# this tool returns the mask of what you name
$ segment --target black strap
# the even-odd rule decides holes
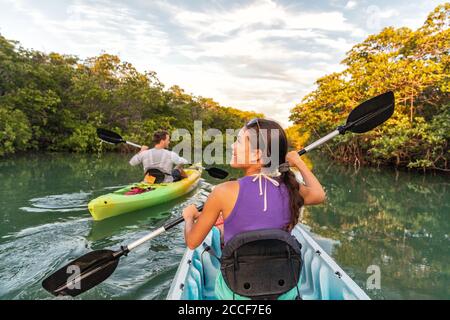
[[[296,281],[296,287],[295,285],[297,292],[297,298],[301,300],[301,297],[300,292],[298,286],[298,282],[299,280],[297,279],[295,270],[293,265],[293,261],[291,257],[290,248],[287,244],[286,246],[288,254],[288,256],[290,263],[291,271],[293,275],[294,279],[295,283]]]
[[[203,254],[207,251],[210,255],[214,257],[220,262],[221,260],[217,255],[212,247],[208,245],[205,244],[207,243],[203,243],[204,249],[201,254],[200,256],[202,268],[202,283],[204,287],[206,285],[205,270],[204,272]]]

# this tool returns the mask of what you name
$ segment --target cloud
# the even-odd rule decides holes
[[[232,8],[211,8],[196,10],[181,7],[165,2],[157,2],[157,6],[168,14],[172,24],[184,37],[187,44],[173,48],[179,55],[185,57],[200,70],[208,70],[208,73],[192,71],[189,81],[178,77],[178,81],[191,88],[195,92],[209,91],[219,102],[247,110],[251,109],[266,112],[268,116],[272,116],[286,125],[289,112],[302,95],[307,93],[304,88],[311,89],[315,80],[331,70],[336,71],[336,62],[341,60],[345,52],[351,48],[352,43],[345,37],[364,34],[365,31],[348,22],[342,13],[337,11],[325,12],[313,12],[285,7],[272,1],[256,1]],[[215,87],[220,83],[220,88]]]
[[[212,98],[222,104],[248,110],[263,112],[287,126],[289,110],[314,88],[317,79],[332,72],[340,71],[345,67],[339,64],[349,49],[368,35],[387,25],[404,26],[417,26],[422,24],[426,16],[439,1],[416,2],[385,5],[383,9],[357,0],[333,0],[331,4],[303,2],[288,0],[281,2],[268,0],[195,2],[155,0],[150,1],[142,0],[81,0],[59,1],[0,0],[0,23],[1,31],[22,42],[24,46],[46,51],[53,51],[86,57],[96,55],[103,51],[119,55],[122,59],[132,63],[140,70],[155,70],[162,82],[169,86],[177,84],[194,94]]]
[[[391,18],[397,16],[401,15],[400,14],[397,10],[393,9],[386,9],[388,10],[383,10],[379,12],[379,17],[383,19]]]
[[[349,42],[344,38],[341,37],[337,39],[327,38],[320,38],[313,40],[317,43],[323,45],[341,52],[345,52],[349,50],[353,45],[354,44]]]
[[[347,21],[342,12],[335,11],[327,12],[310,12],[298,10],[293,11],[270,0],[252,2],[248,5],[229,10],[220,11],[216,9],[202,12],[188,10],[170,4],[166,2],[158,2],[158,5],[169,12],[178,25],[182,25],[188,32],[189,36],[194,39],[198,39],[205,35],[221,35],[226,36],[237,30],[245,30],[254,25],[258,25],[259,29],[270,30],[281,30],[285,32],[299,32],[292,35],[299,36],[302,32],[309,37],[314,35],[310,30],[314,29],[318,30],[335,31],[348,31],[352,32],[359,28]]]
[[[40,10],[32,9],[30,2],[23,0],[8,1],[13,5],[15,10],[29,17],[32,23],[45,32],[46,36],[54,38],[54,50],[70,53],[75,52],[82,52],[86,55],[95,55],[103,51],[119,54],[133,60],[155,62],[163,58],[170,53],[170,49],[167,33],[159,29],[149,16],[142,18],[132,9],[115,2],[105,1],[76,0],[66,7],[64,16],[57,19],[51,19]]]
[[[357,2],[355,1],[349,0],[351,1],[348,1],[345,7],[347,9],[353,9],[357,6]]]

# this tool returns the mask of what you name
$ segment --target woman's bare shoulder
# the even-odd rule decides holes
[[[239,192],[239,181],[228,181],[215,186],[211,194],[210,198],[220,206],[224,219],[229,214],[234,206],[238,196]]]
[[[214,187],[211,193],[211,196],[215,198],[225,199],[228,197],[226,196],[231,196],[234,194],[238,193],[239,189],[239,185],[238,181],[228,181],[219,184],[215,186]]]

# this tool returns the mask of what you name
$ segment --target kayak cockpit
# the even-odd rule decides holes
[[[301,226],[297,224],[292,233],[302,245],[301,253],[303,261],[299,291],[302,300],[363,300],[370,299],[364,291],[341,269]],[[220,239],[220,231],[214,227],[200,246],[194,250],[187,249],[183,257],[169,291],[167,299],[172,300],[215,300],[215,285],[217,276],[220,271],[220,261],[206,250],[209,245],[217,256],[221,256]]]

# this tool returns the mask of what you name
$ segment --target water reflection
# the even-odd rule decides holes
[[[414,173],[398,172],[386,169],[373,169],[363,168],[356,172],[353,168],[322,162],[318,159],[314,159],[316,175],[326,188],[328,200],[326,204],[316,207],[311,207],[306,210],[304,220],[317,234],[340,241],[340,245],[335,248],[333,255],[337,262],[353,275],[363,288],[368,275],[365,270],[371,265],[378,265],[381,270],[381,291],[372,290],[368,293],[378,298],[450,298],[450,273],[448,268],[450,255],[448,233],[450,229],[450,193],[448,179],[442,176],[424,175]]]

